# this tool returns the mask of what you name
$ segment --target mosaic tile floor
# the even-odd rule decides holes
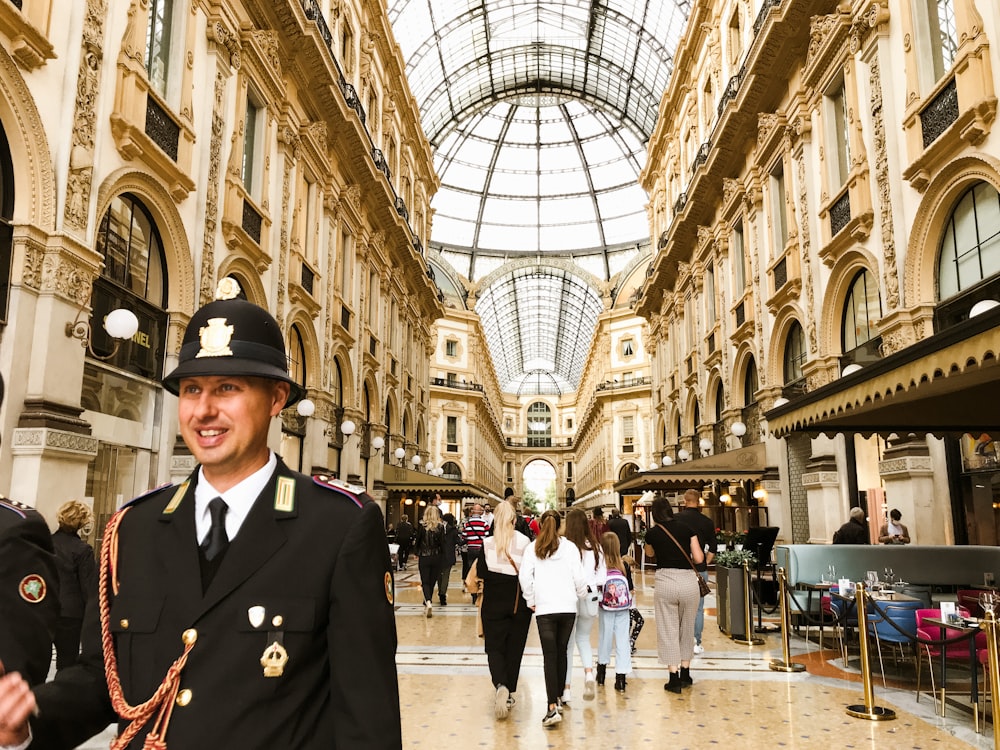
[[[713,597],[709,597],[704,637],[706,652],[692,663],[695,686],[677,697],[662,690],[667,670],[656,662],[655,627],[652,617],[653,572],[638,575],[638,602],[646,620],[625,694],[615,692],[611,678],[591,702],[582,700],[583,672],[578,660],[573,671],[573,698],[559,725],[545,729],[540,722],[546,710],[541,656],[534,624],[530,632],[515,705],[506,721],[493,719],[493,694],[481,641],[475,634],[475,609],[461,589],[457,567],[452,576],[447,608],[435,605],[431,619],[424,616],[415,563],[397,577],[398,668],[405,748],[489,748],[495,750],[581,747],[599,737],[602,750],[617,748],[669,747],[673,750],[729,746],[741,748],[993,748],[992,725],[987,725],[985,734],[975,734],[971,712],[950,708],[946,719],[935,716],[934,703],[926,694],[916,703],[910,676],[887,669],[889,687],[884,689],[876,666],[875,704],[896,710],[896,721],[872,722],[847,716],[845,706],[864,702],[856,655],[845,670],[835,647],[821,652],[815,644],[796,637],[791,640],[792,660],[806,664],[808,672],[790,675],[769,670],[770,660],[781,657],[781,641],[778,635],[767,635],[764,646],[739,646],[717,630]],[[108,747],[110,731],[82,746],[88,750]],[[956,679],[968,683],[968,674],[953,670]]]

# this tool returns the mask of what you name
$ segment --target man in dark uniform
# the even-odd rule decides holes
[[[390,562],[380,508],[361,489],[291,471],[266,445],[272,419],[302,396],[302,389],[287,376],[284,342],[274,317],[230,291],[227,299],[213,301],[194,314],[185,334],[177,368],[163,379],[165,388],[179,396],[179,431],[200,465],[183,485],[158,489],[130,503],[112,519],[104,536],[113,561],[102,603],[106,632],[115,647],[103,656],[111,667],[108,685],[92,652],[36,692],[40,716],[30,722],[36,743],[44,747],[69,747],[100,730],[114,715],[96,706],[101,692],[122,719],[123,746],[137,750],[147,737],[158,747],[268,749],[399,748],[401,744]],[[25,735],[30,700],[18,701],[17,689],[0,680],[0,745]],[[139,710],[163,685],[163,698]]]
[[[22,504],[0,497],[0,661],[7,672],[18,672],[31,686],[44,683],[51,664],[53,639],[59,616],[58,575],[50,532],[44,518],[36,511]]]
[[[714,557],[717,544],[714,523],[700,511],[700,493],[693,489],[688,489],[684,495],[684,506],[677,516],[677,520],[683,523],[698,537],[700,545],[704,553],[704,562],[694,564],[697,572],[704,580],[708,580],[708,565]],[[695,641],[694,654],[703,654],[704,649],[701,643],[704,625],[704,606],[705,598],[703,595],[699,601],[698,609],[695,621]]]

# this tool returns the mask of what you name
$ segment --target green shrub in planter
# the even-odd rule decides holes
[[[721,566],[731,568],[742,568],[745,562],[749,563],[751,568],[755,568],[757,560],[753,552],[749,550],[725,550],[717,554],[713,561],[716,566]]]

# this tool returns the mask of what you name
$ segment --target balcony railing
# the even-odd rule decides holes
[[[717,113],[720,118],[724,109],[729,102],[737,96],[745,76],[745,65],[737,74],[731,77],[717,107]]]
[[[180,127],[167,112],[152,96],[148,96],[146,109],[145,132],[158,147],[174,161],[178,159],[178,150],[180,135]]]
[[[783,257],[774,267],[773,269],[774,291],[775,293],[783,287],[788,282],[787,263],[787,259]]]
[[[303,288],[308,294],[313,295],[314,293],[314,288],[315,274],[304,262],[301,267],[301,284]]]
[[[950,82],[930,101],[920,114],[923,147],[926,148],[938,138],[959,117],[959,106],[956,81],[953,77]]]
[[[686,192],[679,195],[673,206],[673,212],[674,216],[675,216],[683,211],[686,205],[688,196]]]
[[[764,1],[753,25],[753,32],[755,36],[758,34],[766,21],[769,13],[772,8],[780,6],[782,0],[764,0]]]
[[[851,221],[851,215],[850,196],[849,191],[846,191],[831,205],[829,213],[831,238],[835,236]]]
[[[431,378],[431,386],[445,387],[457,389],[461,390],[476,391],[480,392],[484,391],[484,386],[478,383],[462,381],[458,381],[444,378]]]
[[[243,204],[242,227],[245,232],[258,244],[260,244],[262,233],[262,216],[248,201],[244,199]]]
[[[697,152],[690,172],[695,173],[700,166],[707,162],[711,149],[711,140],[702,143]]]
[[[395,200],[395,207],[396,213],[400,216],[407,222],[409,218],[409,213],[407,208],[405,202],[402,197],[397,197]]]
[[[627,378],[621,381],[617,379],[604,381],[596,386],[596,391],[616,390],[647,385],[651,385],[652,379],[648,376],[636,378]]]

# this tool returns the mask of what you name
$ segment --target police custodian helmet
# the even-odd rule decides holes
[[[304,396],[304,388],[289,377],[285,346],[278,323],[270,313],[253,303],[237,298],[240,288],[235,279],[226,276],[218,285],[215,301],[209,303],[195,313],[186,328],[179,356],[178,366],[162,379],[164,387],[175,395],[179,395],[179,380],[189,377],[231,375],[253,376],[286,382],[291,386],[285,406],[289,407]]]

